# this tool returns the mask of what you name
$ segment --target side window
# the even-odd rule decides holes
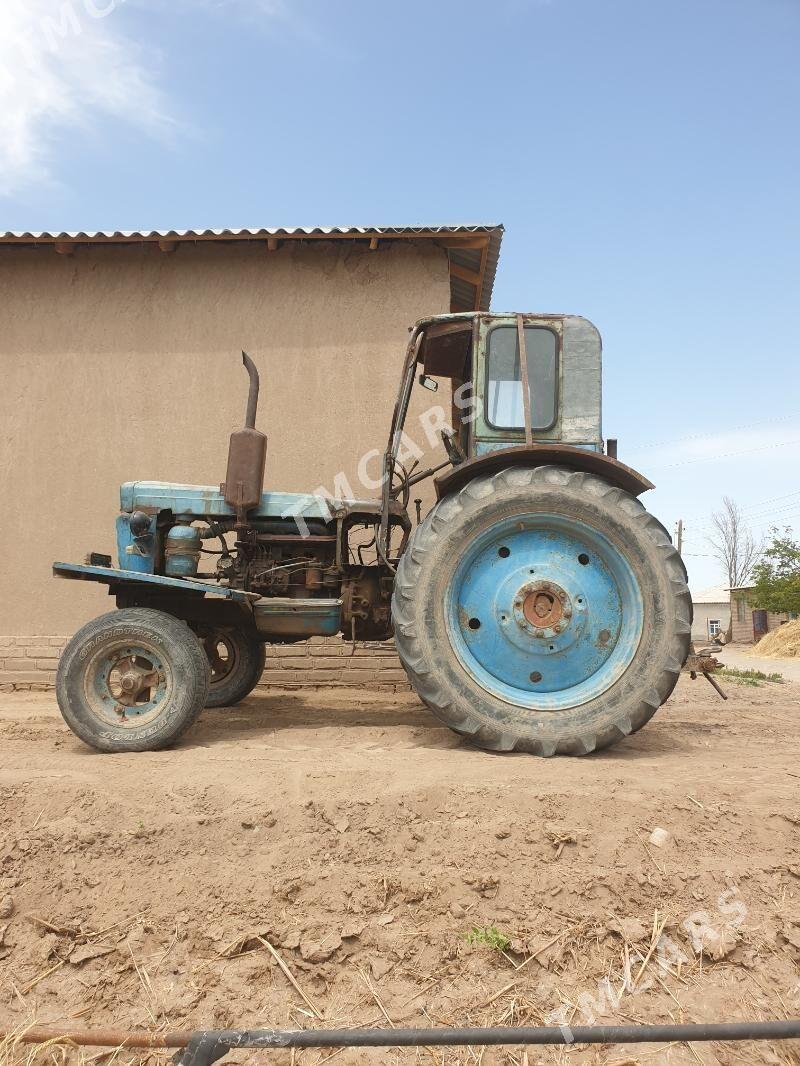
[[[746,620],[746,604],[743,597],[738,597],[736,602],[737,604],[737,622],[743,622]]]
[[[721,629],[721,625],[719,620],[708,619],[708,629],[710,638],[716,637],[720,633]]]
[[[489,335],[486,401],[486,420],[492,427],[503,429],[524,429],[524,411],[522,391],[520,355],[517,329],[513,326],[500,326],[492,329]],[[533,430],[546,430],[556,422],[557,364],[557,339],[555,333],[545,327],[525,326],[525,337],[530,395],[531,422]]]

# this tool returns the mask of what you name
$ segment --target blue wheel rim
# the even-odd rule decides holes
[[[630,666],[639,644],[643,626],[643,603],[639,585],[625,554],[598,530],[579,520],[555,514],[523,514],[504,519],[480,533],[467,547],[449,582],[445,599],[446,626],[450,644],[463,667],[483,689],[504,701],[519,707],[549,711],[565,710],[588,702],[610,689]]]
[[[162,714],[173,690],[172,673],[169,664],[159,649],[145,641],[132,641],[118,640],[104,645],[88,658],[84,673],[84,690],[88,704],[95,716],[106,725],[139,727],[149,724]],[[125,684],[130,682],[131,688],[126,692]]]

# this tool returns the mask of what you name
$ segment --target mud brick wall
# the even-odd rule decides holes
[[[369,642],[353,647],[339,638],[327,638],[317,637],[301,643],[290,645],[268,646],[266,667],[260,685],[275,687],[331,687],[352,686],[393,690],[407,690],[409,685],[392,642]]]
[[[267,252],[263,242],[184,244],[174,256],[139,245],[80,247],[72,256],[56,255],[51,248],[5,247],[0,255],[0,425],[3,430],[3,490],[15,504],[3,526],[3,567],[0,571],[0,634],[69,634],[111,606],[104,586],[52,579],[53,560],[82,561],[89,550],[116,556],[115,525],[121,483],[141,479],[214,486],[224,479],[229,433],[242,424],[247,384],[238,350],[245,348],[259,366],[262,386],[257,425],[270,436],[265,488],[290,492],[325,491],[352,498],[376,496],[360,474],[362,459],[372,453],[368,477],[377,475],[376,455],[385,447],[411,322],[450,309],[449,252],[428,242],[368,250],[337,240]],[[441,462],[442,446],[430,447],[418,417],[431,406],[431,394],[418,389],[407,430],[424,454],[421,467]],[[147,401],[131,412],[124,386],[134,363],[140,380],[147,383]],[[29,520],[42,512],[43,500],[50,515],[70,515],[69,521]],[[113,445],[109,446],[109,419],[114,425]]]
[[[0,636],[0,691],[12,691],[16,689],[28,689],[41,690],[53,687],[58,659],[68,638],[61,636]]]
[[[407,690],[409,686],[392,642],[368,642],[355,648],[338,638],[317,637],[297,644],[268,646],[266,668],[259,686],[277,688],[309,688],[354,687],[394,691]],[[0,636],[0,691],[26,690],[46,690],[54,686],[58,658],[68,638],[61,636]]]

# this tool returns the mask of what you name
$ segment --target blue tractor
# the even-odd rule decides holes
[[[690,650],[692,610],[684,566],[665,529],[637,500],[652,483],[616,458],[616,442],[603,440],[601,430],[601,342],[596,328],[581,316],[469,313],[427,317],[412,328],[384,459],[381,500],[349,500],[263,490],[267,440],[255,427],[259,374],[243,352],[250,383],[245,427],[231,435],[226,479],[220,488],[144,481],[123,484],[117,525],[118,567],[108,556],[90,555],[85,565],[55,563],[56,576],[105,583],[118,608],[81,628],[63,652],[57,676],[57,700],[67,723],[84,742],[104,752],[158,750],[174,743],[206,706],[231,706],[249,694],[262,674],[267,646],[338,634],[349,642],[393,639],[412,686],[436,717],[483,749],[583,756],[641,729],[671,693]],[[448,461],[423,471],[403,463],[404,426],[415,387],[437,390],[442,382],[452,400],[452,425],[440,430]],[[438,502],[413,524],[408,510],[412,486],[432,476]]]

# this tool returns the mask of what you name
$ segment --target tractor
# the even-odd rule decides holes
[[[91,553],[84,564],[54,563],[56,576],[105,583],[118,608],[88,623],[69,641],[58,664],[57,697],[64,719],[79,738],[104,753],[162,749],[174,744],[206,707],[232,706],[246,697],[262,677],[268,646],[338,635],[349,642],[393,640],[412,687],[437,718],[483,750],[580,756],[607,747],[641,728],[669,696],[690,651],[692,608],[684,565],[665,528],[637,500],[653,484],[616,458],[616,440],[603,441],[601,426],[601,339],[585,317],[555,314],[500,314],[476,312],[425,317],[412,327],[383,463],[380,499],[357,500],[263,490],[268,438],[256,428],[259,376],[252,359],[241,353],[250,379],[245,426],[231,434],[225,482],[219,487],[143,481],[124,483],[116,526],[118,566],[106,555]],[[408,462],[402,447],[413,390],[443,386],[452,405],[452,424],[440,430],[447,460],[424,470]],[[409,514],[411,488],[432,477],[437,500],[425,516]]]

